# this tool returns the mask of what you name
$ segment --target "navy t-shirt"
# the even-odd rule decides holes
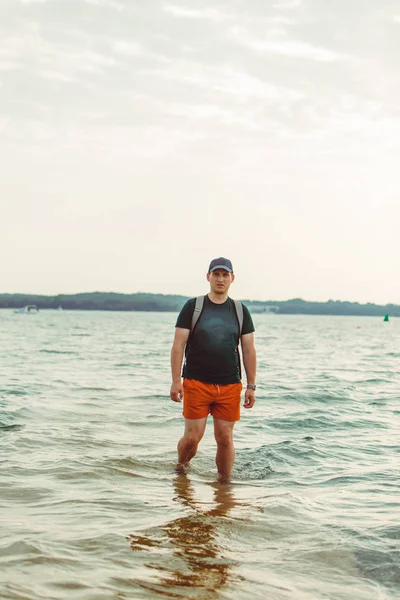
[[[182,376],[188,379],[195,379],[203,382],[224,385],[239,382],[241,378],[240,360],[238,351],[239,335],[239,325],[233,300],[229,298],[222,304],[217,304],[211,301],[207,295],[205,297],[203,310],[188,341],[185,352],[186,356]],[[179,315],[175,326],[190,330],[196,299],[194,298],[186,302]],[[243,320],[242,335],[254,332],[254,327],[251,316],[247,307],[243,305]]]

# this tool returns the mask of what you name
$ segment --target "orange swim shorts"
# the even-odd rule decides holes
[[[188,419],[199,419],[207,417],[210,413],[213,417],[232,422],[240,420],[240,407],[242,386],[242,382],[224,385],[211,384],[192,379],[184,379],[183,386],[184,392],[183,405],[183,416]]]

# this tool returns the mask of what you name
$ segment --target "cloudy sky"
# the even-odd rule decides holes
[[[394,0],[4,0],[0,0],[0,292],[69,293],[84,291],[155,292],[194,295],[206,292],[205,273],[211,258],[222,255],[232,258],[237,276],[231,296],[259,299],[276,299],[343,300],[400,303],[400,181],[400,3]]]

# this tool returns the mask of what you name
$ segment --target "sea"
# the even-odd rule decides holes
[[[64,599],[73,600],[144,599],[392,600],[400,598],[400,320],[360,317],[254,315],[258,357],[257,400],[253,410],[242,410],[242,418],[235,426],[236,461],[230,485],[217,483],[213,431],[211,420],[188,475],[175,474],[176,446],[183,430],[182,406],[170,400],[169,354],[176,320],[175,313],[46,311],[28,315],[5,310],[0,311],[0,596],[2,600]]]

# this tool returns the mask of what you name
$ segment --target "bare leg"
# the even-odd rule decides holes
[[[198,445],[202,438],[206,427],[207,417],[200,419],[185,419],[185,427],[184,434],[178,443],[178,463],[176,468],[178,472],[185,471],[189,465],[190,460],[196,455],[197,451]]]
[[[218,471],[218,478],[223,483],[227,483],[229,482],[235,458],[235,452],[233,442],[233,430],[235,422],[226,421],[214,417],[214,433],[217,446],[216,463]]]

